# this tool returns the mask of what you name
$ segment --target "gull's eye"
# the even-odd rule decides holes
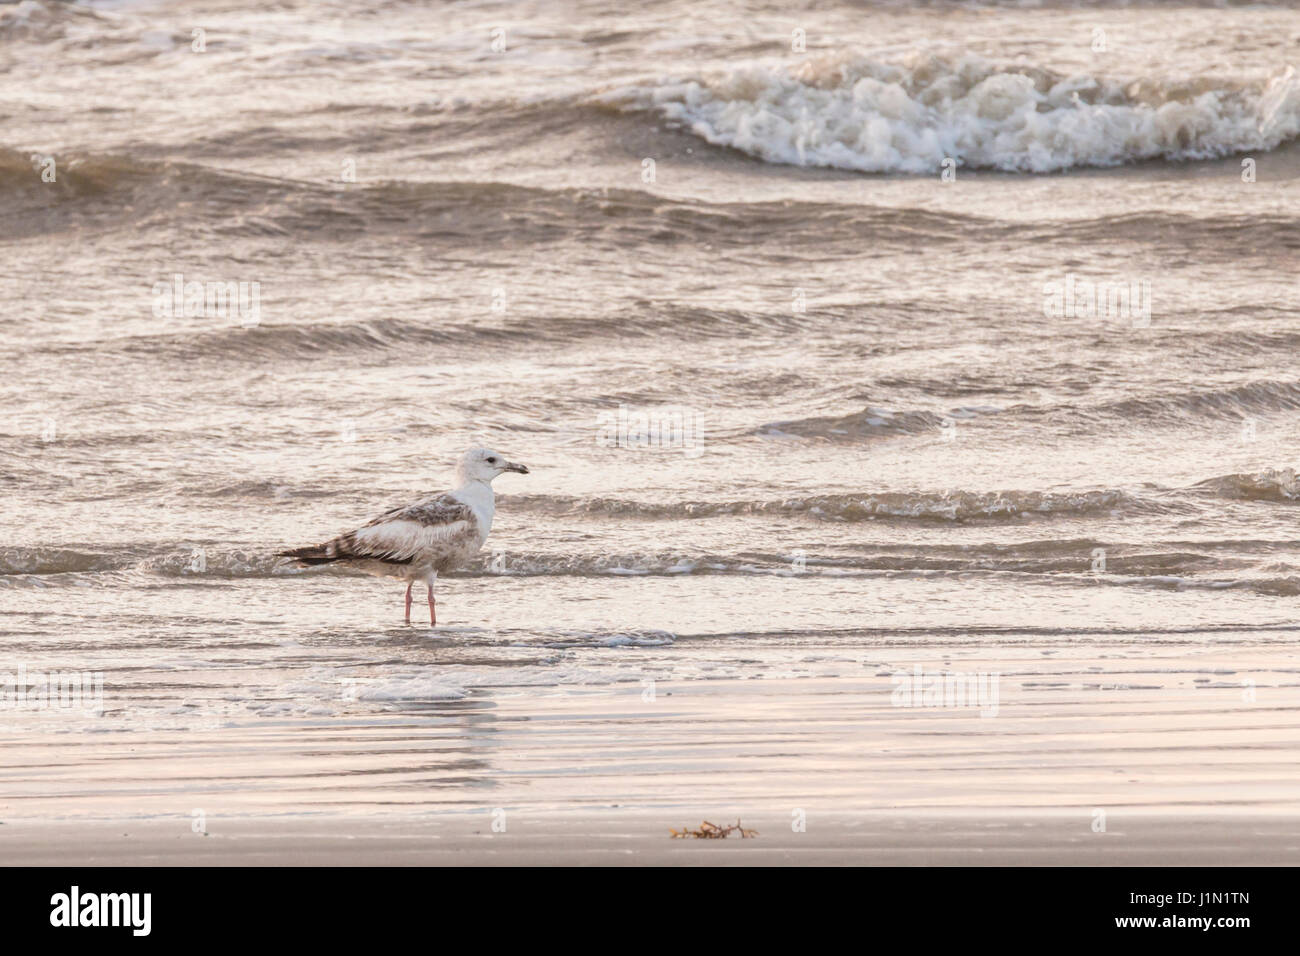
[[[497,460],[495,457],[487,457],[487,462],[491,464],[495,464]]]

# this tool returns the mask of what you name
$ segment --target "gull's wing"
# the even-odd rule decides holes
[[[342,560],[375,560],[400,564],[410,563],[418,556],[443,552],[454,541],[472,532],[477,526],[477,518],[468,505],[449,494],[443,494],[431,499],[388,511],[356,530],[342,535],[318,547],[300,549],[282,554],[313,564]]]

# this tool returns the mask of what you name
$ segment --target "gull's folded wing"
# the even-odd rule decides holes
[[[344,560],[375,560],[407,565],[418,556],[441,553],[456,539],[470,533],[475,529],[477,520],[472,510],[464,503],[449,495],[442,495],[432,499],[392,510],[376,518],[357,530],[342,535],[318,547],[300,549],[285,554],[310,564]]]

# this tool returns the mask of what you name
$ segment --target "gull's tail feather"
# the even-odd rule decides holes
[[[330,563],[339,560],[345,556],[340,553],[334,542],[325,545],[309,546],[277,552],[277,556],[292,558],[308,566]]]
[[[377,526],[381,529],[387,527],[384,517],[373,522],[360,532],[350,532],[339,536],[323,544],[281,551],[277,555],[291,558],[309,566],[341,561],[379,561],[388,564],[408,565],[414,559],[409,546],[401,541],[396,542],[380,540],[362,540],[358,535]]]

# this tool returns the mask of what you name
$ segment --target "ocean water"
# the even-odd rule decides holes
[[[670,2],[639,11],[614,3],[21,3],[0,6],[0,672],[101,674],[103,695],[92,708],[5,705],[2,817],[188,813],[197,798],[232,812],[601,805],[1052,806],[1296,808],[1299,515],[1300,15],[1290,4],[848,3]],[[456,456],[481,443],[531,468],[497,479],[497,521],[480,559],[439,583],[439,628],[402,624],[402,585],[329,569],[297,569],[274,552],[319,541],[449,482]],[[999,677],[998,714],[894,707],[897,677],[920,668]]]

